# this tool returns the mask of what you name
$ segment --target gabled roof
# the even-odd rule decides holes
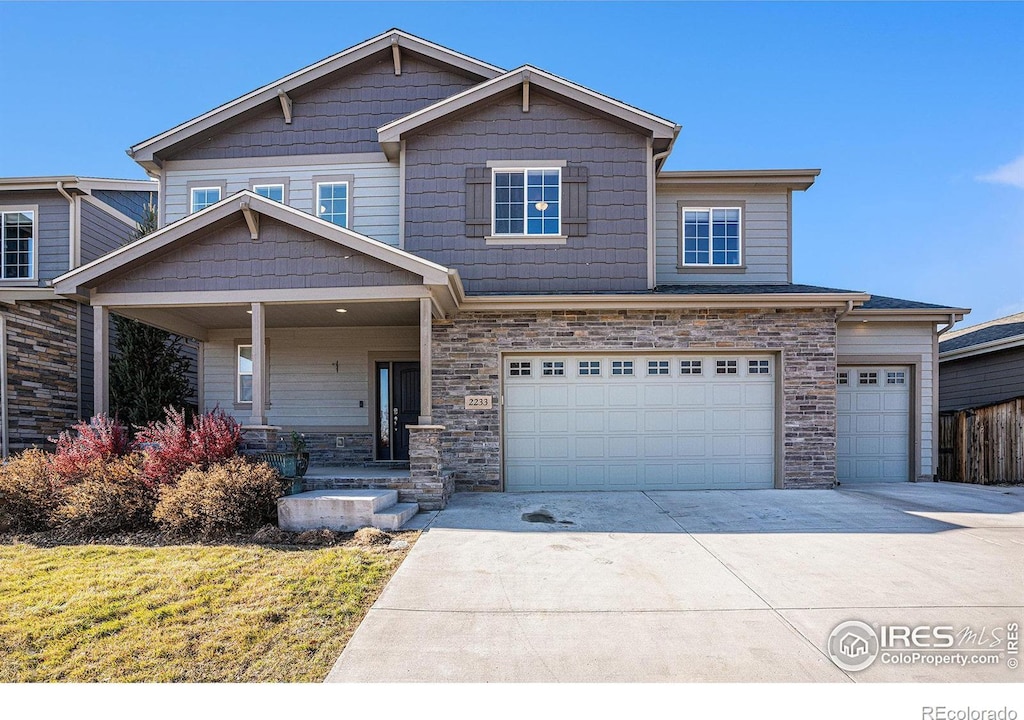
[[[649,134],[656,142],[656,151],[670,148],[681,127],[672,122],[532,66],[524,65],[378,128],[378,137],[388,157],[397,156],[398,144],[404,134],[527,83],[555,95],[584,105]]]
[[[940,344],[940,358],[947,359],[976,355],[1024,346],[1024,312],[1022,312],[948,333]]]
[[[392,29],[268,84],[129,148],[128,155],[147,168],[156,164],[156,153],[235,117],[268,101],[277,100],[279,92],[288,93],[382,51],[390,49],[394,45],[420,54],[484,79],[494,78],[505,71],[500,68],[417,37],[398,29]]]
[[[456,272],[369,237],[258,195],[248,190],[243,190],[204,209],[179,220],[55,279],[52,283],[57,294],[88,300],[88,290],[114,275],[124,267],[136,264],[165,251],[175,244],[184,241],[198,232],[233,215],[244,216],[248,213],[264,214],[277,220],[420,276],[427,285],[449,285],[452,277],[455,285],[460,285]]]

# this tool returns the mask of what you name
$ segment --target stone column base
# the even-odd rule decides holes
[[[407,427],[409,434],[410,478],[414,495],[414,501],[419,503],[421,509],[426,510],[444,509],[454,489],[451,473],[445,474],[441,466],[441,435],[446,427],[438,425],[415,425]]]
[[[277,426],[261,425],[245,425],[241,426],[242,434],[242,440],[240,448],[241,454],[252,455],[276,451],[279,433],[281,428]]]

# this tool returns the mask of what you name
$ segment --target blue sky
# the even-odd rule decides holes
[[[807,193],[797,194],[794,210],[795,281],[975,308],[969,324],[1024,309],[1024,41],[1024,3],[793,3],[457,3],[116,3],[104,4],[0,3],[0,72],[7,90],[0,118],[0,175],[72,174],[143,178],[143,172],[124,153],[125,148],[265,83],[394,26],[503,67],[530,63],[680,123],[683,128],[668,169],[822,168],[821,178]]]

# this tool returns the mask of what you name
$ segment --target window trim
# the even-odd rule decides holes
[[[252,355],[252,340],[247,342],[239,342],[235,344],[235,402],[236,406],[252,406],[252,400],[243,400],[241,390],[241,380],[244,374],[252,378],[254,373],[242,373],[240,365],[241,355],[242,348],[249,348]],[[250,385],[252,384],[252,380],[250,380]]]
[[[346,196],[346,223],[343,227],[350,230],[354,229],[354,185],[355,177],[351,174],[342,174],[338,175],[312,176],[313,191],[311,212],[316,218],[323,219],[319,214],[320,198],[320,189],[321,185],[343,184],[347,185]]]
[[[252,347],[252,341],[250,337],[237,337],[232,339],[234,350],[233,369],[234,377],[233,405],[235,410],[250,410],[252,405],[252,401],[241,401],[240,396],[239,371],[238,364],[240,347]],[[264,373],[264,397],[265,407],[269,410],[272,406],[270,395],[270,371]],[[269,338],[265,342],[265,349],[268,369],[270,364],[270,356],[271,342]]]
[[[256,187],[282,186],[282,204],[288,204],[290,187],[289,178],[285,177],[257,177],[249,179],[249,190],[256,193]]]
[[[2,255],[0,255],[0,284],[7,287],[16,286],[33,286],[37,284],[39,275],[38,267],[39,257],[39,205],[0,205],[0,224],[2,224],[2,215],[8,213],[32,213],[32,241],[30,255],[30,263],[31,273],[30,277],[8,278],[3,277],[3,267],[4,263]],[[0,245],[0,253],[2,253],[2,245]],[[2,231],[2,225],[0,225],[0,231]]]
[[[186,184],[187,198],[187,215],[191,215],[202,210],[194,210],[194,202],[193,193],[197,190],[201,190],[218,189],[220,193],[219,202],[227,198],[226,185],[226,180],[210,179],[208,180],[201,180],[191,181]]]
[[[746,272],[746,256],[745,247],[747,234],[746,223],[746,201],[741,199],[717,198],[713,202],[705,205],[700,205],[684,200],[678,200],[676,209],[677,235],[677,270],[686,272],[701,273],[741,273]],[[731,265],[699,264],[685,262],[685,226],[683,213],[688,210],[703,210],[708,211],[726,209],[739,209],[739,263]]]
[[[567,244],[568,237],[564,231],[564,193],[563,170],[566,164],[564,161],[544,164],[540,162],[523,163],[519,162],[489,161],[487,166],[491,173],[490,184],[490,234],[484,237],[485,245],[518,244],[524,245]],[[527,204],[524,197],[523,233],[498,233],[495,228],[496,222],[496,174],[501,173],[520,173],[524,174],[524,194],[526,190],[527,172],[557,172],[559,197],[558,233],[527,233]]]

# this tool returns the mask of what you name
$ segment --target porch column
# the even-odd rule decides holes
[[[253,371],[252,376],[252,401],[250,425],[266,425],[266,414],[265,410],[266,402],[265,394],[266,386],[266,347],[264,305],[255,301],[251,306],[251,330]]]
[[[418,421],[420,425],[430,425],[432,412],[432,300],[428,298],[420,298],[420,305],[420,389],[420,412]]]
[[[98,305],[93,307],[94,321],[94,336],[93,341],[94,363],[94,414],[109,413],[109,333],[110,317],[109,310],[106,306]]]

